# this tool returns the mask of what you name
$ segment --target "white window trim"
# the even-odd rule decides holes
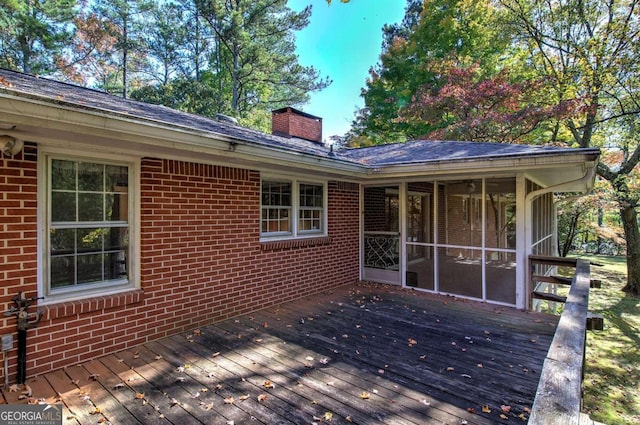
[[[261,175],[260,190],[260,241],[290,240],[295,239],[308,239],[328,236],[328,184],[326,180],[317,180],[278,175]],[[292,197],[291,218],[292,232],[285,235],[281,233],[275,233],[272,235],[262,233],[262,181],[287,182],[292,184]],[[321,220],[321,230],[316,232],[312,231],[299,231],[298,226],[300,207],[299,190],[300,184],[317,185],[322,186],[323,190],[323,212]]]
[[[129,291],[140,288],[140,207],[139,202],[140,196],[140,175],[141,163],[138,157],[108,154],[59,148],[40,146],[38,153],[38,169],[37,173],[38,189],[38,225],[37,257],[38,271],[37,278],[38,296],[45,298],[38,304],[43,305],[84,299],[88,297],[107,296]],[[76,288],[62,288],[51,292],[48,281],[49,263],[49,248],[48,243],[50,196],[49,190],[48,163],[51,156],[67,160],[76,160],[103,163],[111,163],[127,165],[129,169],[129,243],[130,266],[129,279],[120,284],[115,283],[107,286],[100,284],[93,285],[89,284]]]

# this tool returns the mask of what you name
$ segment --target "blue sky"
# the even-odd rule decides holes
[[[310,102],[301,108],[305,112],[323,118],[323,137],[326,141],[332,135],[342,135],[349,130],[355,111],[363,105],[360,93],[366,82],[369,68],[377,63],[381,52],[382,28],[385,23],[391,24],[402,20],[406,4],[405,0],[352,0],[348,3],[342,3],[338,0],[333,0],[331,6],[327,5],[326,0],[289,0],[288,5],[292,10],[299,11],[309,4],[313,5],[310,23],[306,28],[296,34],[296,41],[300,64],[304,66],[314,66],[322,76],[327,76],[334,81],[328,88],[318,93],[312,93]]]

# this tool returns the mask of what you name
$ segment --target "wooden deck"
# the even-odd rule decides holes
[[[64,424],[245,424],[468,424],[526,423],[537,387],[541,370],[557,321],[555,317],[386,286],[361,284],[350,286],[205,327],[114,354],[28,380],[34,398],[63,404]],[[18,392],[2,390],[6,403],[25,403]]]

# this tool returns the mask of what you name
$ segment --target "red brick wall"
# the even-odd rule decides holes
[[[28,295],[35,296],[37,289],[37,155],[35,146],[27,144],[22,152],[13,157],[7,157],[0,153],[0,283],[1,287],[0,296],[0,307],[3,312],[9,310],[13,304],[12,299],[20,291],[26,291]],[[17,347],[16,334],[16,317],[7,318],[2,314],[0,334],[14,334],[14,347]],[[0,362],[4,363],[4,353],[0,352]],[[0,374],[4,383],[4,370],[0,367]],[[15,356],[15,350],[9,353]],[[16,364],[14,359],[11,364]]]
[[[124,348],[308,295],[358,280],[358,185],[339,182],[328,182],[328,237],[301,242],[259,243],[260,176],[258,172],[224,167],[144,158],[141,173],[141,223],[140,234],[141,290],[113,296],[91,298],[69,303],[43,306],[45,314],[37,329],[28,331],[27,377],[54,369],[83,362]],[[0,176],[3,187],[0,214],[3,221],[1,278],[3,309],[10,309],[12,298],[20,288],[34,295],[36,290],[36,156],[28,147],[25,161],[3,160]],[[3,318],[1,334],[16,333],[16,320]],[[10,379],[15,379],[16,350],[10,352]]]

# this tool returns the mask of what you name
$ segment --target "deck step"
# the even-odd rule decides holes
[[[562,302],[562,303],[566,302],[567,297],[545,292],[533,291],[533,298],[549,301],[556,302]]]

